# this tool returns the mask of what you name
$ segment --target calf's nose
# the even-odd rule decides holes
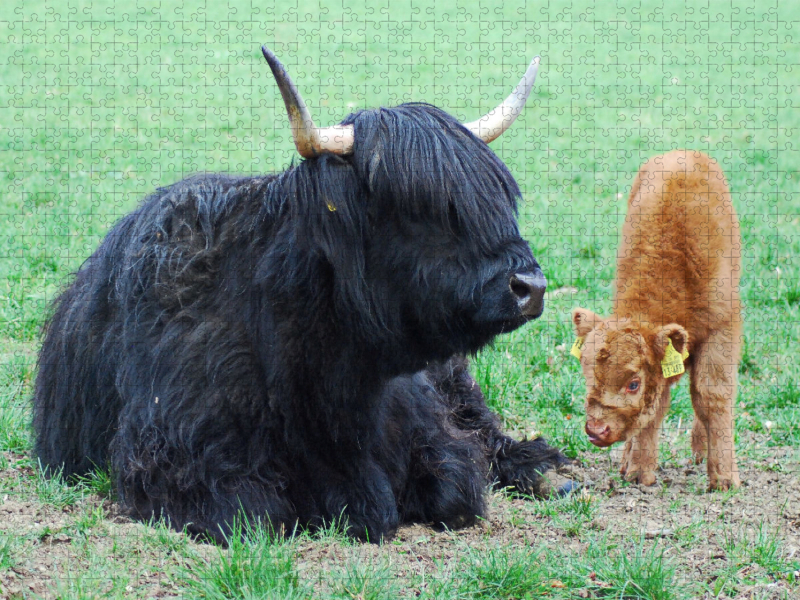
[[[517,302],[519,308],[523,315],[535,318],[542,314],[544,306],[544,293],[548,282],[540,270],[536,269],[533,273],[517,273],[511,276],[509,283],[509,287]]]
[[[610,430],[610,426],[594,421],[588,421],[585,426],[585,430],[589,438],[590,442],[597,446],[604,447],[609,445],[608,438],[611,432]]]

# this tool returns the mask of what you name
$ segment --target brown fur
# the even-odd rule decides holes
[[[709,488],[722,489],[740,485],[733,440],[733,415],[741,341],[741,312],[739,296],[740,246],[739,226],[725,178],[718,164],[701,152],[680,150],[650,159],[639,171],[631,191],[618,256],[614,314],[606,320],[583,308],[574,309],[572,317],[577,337],[584,338],[581,363],[587,386],[587,434],[598,447],[626,440],[621,470],[626,479],[648,485],[655,483],[659,428],[670,403],[670,388],[682,375],[664,378],[660,365],[670,340],[677,352],[689,351],[684,367],[690,374],[690,388],[695,417],[692,433],[692,452],[697,463],[708,458]]]

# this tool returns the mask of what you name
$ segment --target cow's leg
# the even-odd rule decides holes
[[[303,481],[293,481],[291,494],[300,515],[301,521],[313,527],[322,527],[335,523],[343,525],[349,535],[364,541],[379,543],[392,537],[400,523],[396,500],[389,477],[380,465],[372,459],[366,450],[359,454],[340,454],[332,453],[326,456],[309,456]]]
[[[488,407],[479,385],[469,373],[466,358],[455,357],[445,364],[430,370],[433,381],[444,397],[451,413],[451,420],[461,430],[479,438],[490,465],[489,477],[497,487],[510,488],[522,494],[547,497],[554,493],[563,495],[578,487],[575,482],[554,472],[557,468],[570,462],[559,450],[548,445],[543,438],[518,441],[504,434],[500,427],[499,419]]]
[[[426,373],[422,372],[411,376],[398,377],[388,382],[381,394],[380,403],[382,409],[373,454],[389,476],[397,498],[397,504],[402,522],[420,522],[454,529],[470,525],[485,512],[484,496],[488,466],[478,439],[455,428],[450,421],[450,410],[439,391],[435,389]]]
[[[653,485],[656,480],[656,472],[658,465],[658,447],[661,424],[670,406],[671,396],[670,386],[666,385],[654,408],[656,413],[651,422],[633,437],[626,442],[621,465],[620,472],[628,482],[637,482],[643,485]]]
[[[408,470],[408,480],[399,499],[405,521],[432,523],[436,527],[455,529],[473,525],[477,517],[485,515],[484,494],[485,490],[487,465],[480,445],[460,432],[448,429],[445,414],[433,415],[428,423],[418,422]]]
[[[227,473],[219,477],[213,475],[214,465],[197,460],[190,464],[182,463],[174,458],[178,453],[162,444],[159,452],[152,452],[140,443],[142,452],[131,454],[129,459],[114,455],[114,467],[118,474],[117,486],[123,504],[132,516],[145,521],[163,518],[170,526],[179,531],[184,530],[196,537],[226,544],[233,532],[246,533],[246,526],[262,525],[275,535],[291,534],[297,525],[297,519],[292,506],[278,483],[281,479],[275,474],[260,473],[247,476],[232,476]],[[234,528],[237,522],[245,527]]]
[[[296,512],[286,494],[286,462],[279,427],[260,411],[250,409],[266,404],[259,378],[251,374],[249,358],[242,354],[236,361],[219,362],[215,387],[207,382],[202,369],[195,377],[171,377],[170,369],[147,371],[148,366],[165,364],[144,355],[129,358],[125,363],[131,374],[147,373],[151,376],[128,377],[124,388],[126,400],[110,447],[112,470],[117,474],[117,484],[122,503],[135,517],[145,520],[164,517],[172,527],[221,542],[232,533],[236,519],[269,527],[276,533],[293,530],[297,523]],[[219,346],[203,344],[203,357]],[[179,351],[169,348],[162,351],[179,355]]]
[[[737,385],[737,372],[740,349],[739,335],[734,335],[732,329],[722,329],[714,332],[704,344],[694,350],[694,359],[690,385],[692,403],[699,426],[705,428],[707,443],[707,449],[709,488],[723,490],[740,485],[739,473],[735,455],[733,421],[733,405],[736,397]]]
[[[569,478],[568,473],[558,468],[571,462],[559,450],[549,445],[544,438],[540,437],[534,439],[518,441],[506,436],[497,436],[499,447],[493,456],[491,464],[491,475],[495,486],[499,488],[507,488],[524,495],[546,498],[554,495],[563,496],[579,488],[581,485]]]

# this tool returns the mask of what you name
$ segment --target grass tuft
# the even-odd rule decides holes
[[[216,557],[191,556],[180,576],[188,594],[192,597],[212,600],[221,599],[276,599],[289,600],[309,597],[309,589],[301,583],[296,564],[294,548],[291,542],[276,537],[260,524],[253,524],[237,518],[227,539],[228,548],[218,547]]]
[[[38,463],[39,468],[36,470],[35,479],[33,483],[34,490],[38,498],[43,504],[47,504],[58,508],[64,508],[76,505],[79,501],[83,499],[86,493],[85,487],[79,482],[73,485],[65,481],[62,475],[63,469],[55,470],[43,467],[39,461]]]
[[[736,566],[759,565],[769,574],[775,576],[792,574],[800,568],[798,561],[789,560],[784,552],[778,529],[768,527],[766,523],[760,522],[757,529],[746,529],[741,526],[736,529],[730,528],[724,531],[722,545],[730,561]]]
[[[664,550],[654,545],[648,548],[641,542],[629,547],[611,547],[604,543],[590,544],[587,554],[587,561],[592,570],[588,577],[590,581],[588,587],[597,598],[612,598],[638,600],[677,600],[684,597],[681,589],[677,584],[674,567],[664,558]]]
[[[394,578],[389,564],[386,560],[376,561],[372,559],[362,559],[355,554],[345,566],[333,575],[333,582],[330,598],[340,600],[350,599],[355,600],[393,600],[399,597],[400,591]]]
[[[10,569],[16,564],[16,553],[17,537],[9,532],[0,531],[0,573],[1,573]]]
[[[116,498],[116,483],[109,469],[105,469],[97,468],[85,476],[76,478],[80,485],[89,492],[95,494],[101,498],[115,500]]]
[[[460,578],[459,592],[464,597],[480,599],[509,598],[537,598],[549,592],[553,586],[548,569],[539,559],[542,550],[533,550],[524,546],[511,546],[480,551],[469,550],[461,565],[462,571]]]

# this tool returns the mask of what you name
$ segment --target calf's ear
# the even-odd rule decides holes
[[[572,321],[577,338],[583,338],[599,324],[603,320],[600,316],[590,310],[582,308],[575,308],[572,312]]]
[[[687,348],[689,339],[687,331],[680,325],[673,323],[664,326],[656,333],[653,350],[659,360],[663,360],[667,348],[670,341],[677,352],[682,355]]]

